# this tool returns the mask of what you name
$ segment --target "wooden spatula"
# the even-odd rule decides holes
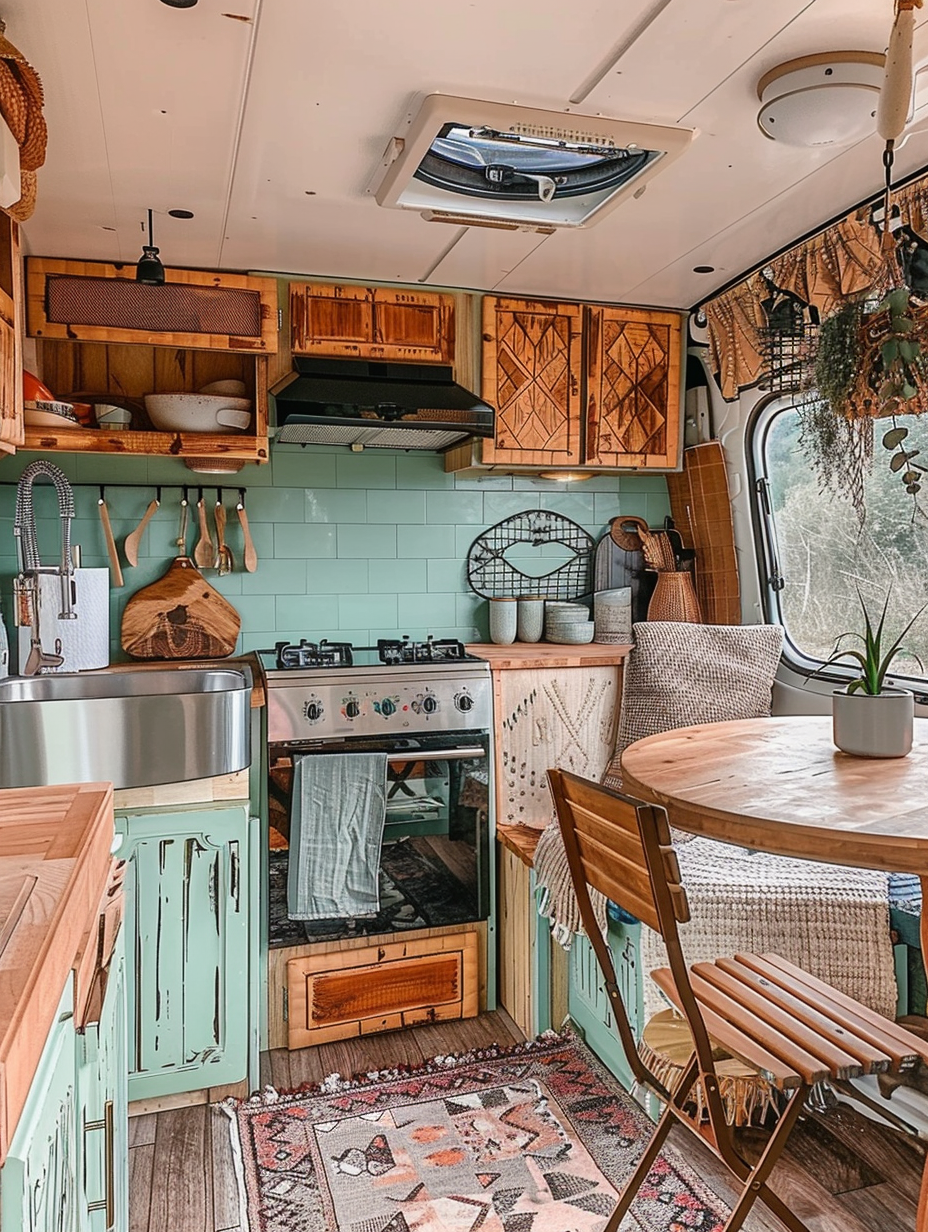
[[[216,564],[216,552],[208,529],[206,505],[201,490],[197,504],[200,535],[194,549],[193,559],[198,568],[214,568]]]
[[[124,544],[124,553],[128,564],[133,567],[138,565],[138,552],[142,535],[149,522],[160,506],[160,501],[154,498],[149,504],[138,526],[127,537]]]
[[[98,502],[98,508],[111,569],[111,585],[118,588],[124,586],[124,581],[105,497],[105,490],[101,487]]]
[[[244,491],[240,491],[240,495],[236,510],[242,530],[244,543],[244,550],[243,561],[246,571],[255,572],[257,568],[257,554],[251,534],[244,502]]]

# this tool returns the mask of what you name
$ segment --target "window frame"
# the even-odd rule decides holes
[[[783,630],[782,662],[788,669],[807,680],[813,679],[826,685],[845,684],[859,675],[850,664],[833,664],[824,670],[824,660],[814,658],[800,649],[790,635],[779,596],[784,585],[773,510],[769,502],[769,470],[766,457],[766,442],[776,418],[785,412],[796,409],[797,390],[772,393],[760,401],[749,416],[745,430],[745,459],[750,488],[749,502],[755,549],[755,562],[760,589],[762,608],[766,622],[779,624]],[[917,705],[928,705],[928,676],[915,677],[891,672],[886,675],[886,686],[896,686],[913,692]]]

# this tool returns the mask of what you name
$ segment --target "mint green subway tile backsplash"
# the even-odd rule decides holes
[[[282,639],[331,637],[363,642],[393,634],[458,636],[466,640],[487,640],[487,604],[466,583],[466,551],[481,531],[508,516],[531,509],[551,509],[580,523],[597,540],[616,514],[634,514],[658,525],[669,511],[665,479],[655,475],[607,475],[571,485],[528,477],[447,475],[440,455],[321,447],[273,446],[270,466],[249,465],[223,483],[223,502],[227,511],[227,541],[235,557],[236,571],[222,579],[207,570],[208,581],[226,595],[243,616],[239,650],[266,648]],[[111,591],[111,642],[114,659],[124,658],[119,649],[119,620],[131,593],[163,575],[177,549],[180,485],[188,484],[193,505],[201,480],[175,459],[47,454],[76,483],[107,484],[107,502],[119,544],[138,523],[158,484],[164,485],[161,506],[143,536],[137,568],[124,567],[125,588]],[[107,563],[97,509],[98,487],[77,487],[74,540],[82,545],[84,565],[103,568]],[[12,529],[15,489],[0,482],[0,576],[4,614],[11,625],[11,578],[16,566]],[[43,482],[34,486],[42,558],[53,562],[58,552],[57,504],[51,486]],[[234,510],[239,485],[247,489],[246,507],[260,561],[254,574],[242,572],[242,534]],[[521,548],[515,559],[535,575],[557,561],[555,552]],[[23,454],[0,460],[0,481],[13,484],[26,463],[39,455]],[[217,483],[202,484],[212,530]],[[192,507],[186,549],[192,552],[197,535]]]

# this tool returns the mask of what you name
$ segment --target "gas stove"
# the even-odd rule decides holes
[[[349,643],[302,640],[297,644],[278,643],[274,651],[259,652],[268,678],[268,739],[271,744],[303,745],[389,738],[402,739],[436,733],[488,731],[493,724],[489,664],[466,652],[462,642],[430,637],[420,642],[404,639],[379,639],[373,647],[355,647]]]

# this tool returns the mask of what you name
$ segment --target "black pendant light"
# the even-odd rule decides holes
[[[137,263],[136,281],[151,285],[163,285],[165,281],[165,272],[164,267],[159,257],[159,249],[153,245],[152,226],[152,210],[148,209],[148,244],[144,244],[142,254]]]

